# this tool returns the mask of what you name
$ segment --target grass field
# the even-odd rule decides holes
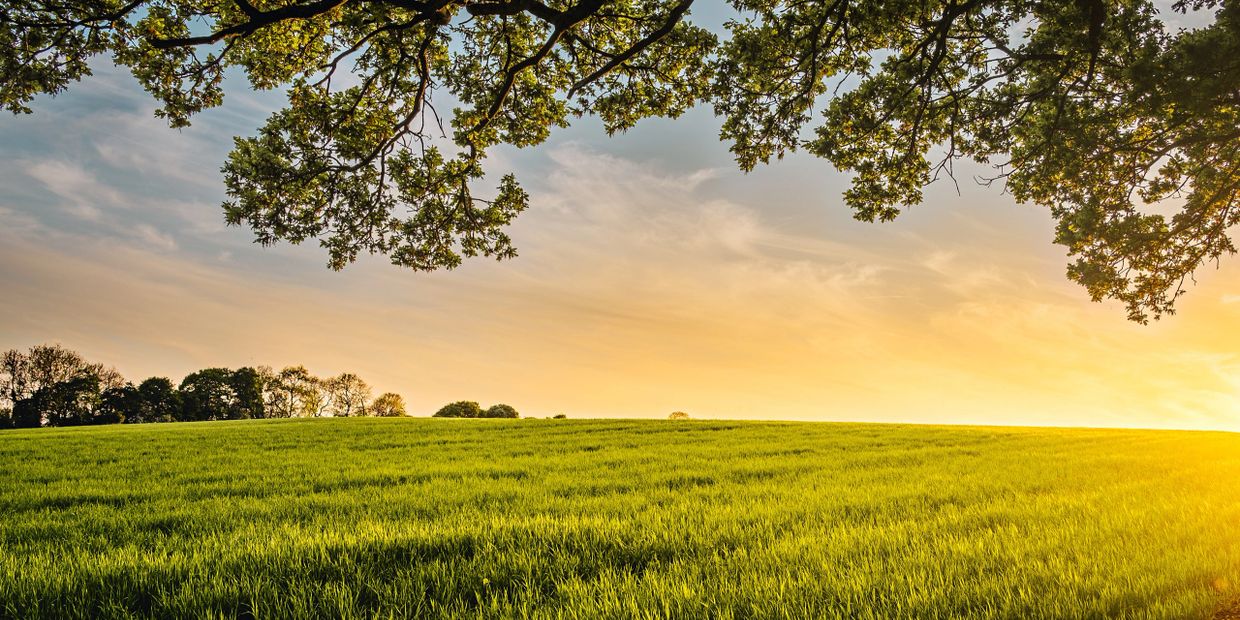
[[[550,420],[325,419],[0,431],[0,614],[7,617],[249,617],[824,618],[961,617],[1008,618],[1210,618],[1240,599],[1240,434],[778,423]]]

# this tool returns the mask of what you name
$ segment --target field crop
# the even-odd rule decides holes
[[[1223,433],[686,421],[321,419],[0,431],[0,615],[7,617],[259,617],[806,618],[1209,618],[1240,601],[1240,435]]]

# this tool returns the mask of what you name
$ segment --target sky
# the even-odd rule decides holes
[[[39,98],[31,115],[0,118],[0,350],[57,342],[138,380],[151,376],[181,377],[202,367],[303,364],[321,377],[355,371],[378,391],[400,392],[416,416],[458,399],[510,403],[527,416],[662,417],[678,409],[700,418],[1240,429],[1240,259],[1205,268],[1173,316],[1147,326],[1129,323],[1119,303],[1095,303],[1065,277],[1065,251],[1054,244],[1050,214],[968,180],[987,169],[965,165],[958,188],[949,182],[930,186],[925,202],[886,225],[856,222],[841,202],[848,179],[824,161],[800,153],[745,175],[736,169],[709,110],[698,108],[679,120],[648,120],[626,134],[608,138],[594,119],[582,119],[534,149],[500,149],[487,162],[491,173],[515,172],[531,196],[531,207],[509,230],[521,255],[507,262],[473,258],[454,271],[418,274],[370,256],[338,273],[326,269],[327,254],[313,243],[260,248],[246,229],[225,226],[220,204],[225,199],[220,169],[235,135],[252,135],[280,100],[235,83],[222,108],[205,112],[187,129],[173,130],[152,115],[156,105],[128,74],[101,63],[93,77],[55,98]]]

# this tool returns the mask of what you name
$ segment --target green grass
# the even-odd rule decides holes
[[[1240,435],[1221,433],[729,422],[349,419],[130,426],[0,432],[0,615],[8,617],[249,617],[824,618],[959,617],[1008,618],[1207,618],[1240,597]]]

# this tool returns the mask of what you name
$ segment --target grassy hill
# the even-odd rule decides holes
[[[632,618],[636,617],[789,618],[983,617],[988,618],[1209,618],[1240,598],[1240,435],[1220,433],[785,423],[545,420],[326,419],[0,431],[0,616],[66,618],[111,616]]]

